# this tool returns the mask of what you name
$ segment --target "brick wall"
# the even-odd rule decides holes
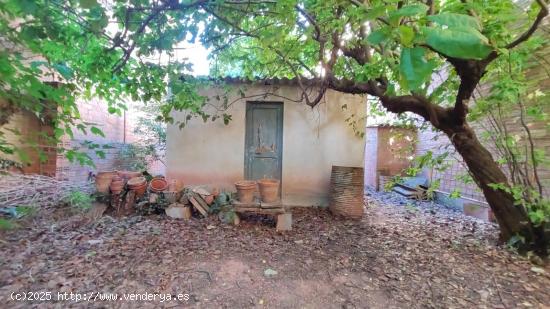
[[[366,128],[365,169],[365,185],[377,188],[378,181],[378,175],[388,175],[392,176],[400,174],[402,170],[409,166],[415,152],[416,130],[407,129],[390,126],[375,126]]]
[[[28,154],[30,164],[25,164],[21,170],[25,173],[33,173],[51,176],[60,179],[78,181],[88,181],[90,175],[102,170],[122,170],[129,169],[132,162],[123,160],[120,155],[121,150],[129,144],[137,141],[139,137],[134,134],[134,127],[139,113],[134,104],[129,104],[128,109],[122,116],[108,113],[106,103],[96,99],[86,101],[82,100],[78,102],[79,110],[82,120],[91,126],[95,126],[102,130],[104,137],[92,134],[87,128],[87,134],[73,127],[74,138],[65,135],[59,145],[48,145],[39,137],[40,133],[54,134],[52,127],[41,122],[34,114],[27,112],[20,112],[12,116],[8,124],[0,128],[6,139]],[[96,166],[83,166],[76,162],[71,162],[61,153],[57,153],[57,147],[68,149],[77,149],[88,154]],[[153,175],[165,174],[165,168],[161,162],[150,162],[149,171]],[[99,144],[105,155],[104,159],[99,157],[94,150],[90,150],[84,144],[88,142]],[[16,161],[20,161],[16,155],[9,156],[2,153],[2,158]],[[36,145],[43,153],[41,161],[38,149],[31,145]],[[19,130],[20,135],[12,133]]]
[[[25,173],[33,173],[54,176],[56,172],[55,166],[56,164],[56,147],[47,143],[39,134],[41,133],[52,134],[53,130],[49,125],[42,123],[34,114],[24,111],[15,114],[11,117],[9,123],[0,128],[0,132],[3,134],[5,139],[26,153],[28,157],[28,163],[23,164],[22,171]],[[1,158],[19,162],[19,156],[15,155],[7,155],[2,153]],[[40,157],[40,150],[42,153],[42,160]]]
[[[136,142],[136,137],[133,133],[135,115],[135,111],[130,104],[128,111],[124,112],[120,115],[107,113],[107,103],[97,99],[93,99],[88,101],[80,100],[78,104],[82,120],[90,125],[101,129],[105,136],[95,135],[88,131],[86,135],[80,130],[74,129],[74,138],[64,137],[62,144],[63,148],[75,148],[86,152],[93,160],[95,167],[87,166],[83,166],[76,162],[71,163],[63,154],[58,154],[57,159],[57,177],[61,179],[70,179],[76,181],[84,181],[88,180],[90,173],[96,174],[98,171],[111,170],[121,170],[128,169],[130,162],[124,162],[119,155],[122,149],[128,143]],[[105,157],[98,156],[94,150],[89,150],[85,145],[86,142],[91,142],[100,145]]]

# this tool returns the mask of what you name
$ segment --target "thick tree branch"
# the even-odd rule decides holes
[[[545,2],[545,0],[536,0],[537,4],[540,6],[540,10],[535,20],[529,29],[513,41],[507,45],[506,44],[506,48],[510,49],[515,47],[521,43],[529,39],[538,28],[543,20],[549,13],[548,5]]]

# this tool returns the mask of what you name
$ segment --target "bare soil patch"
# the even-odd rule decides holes
[[[253,307],[290,308],[474,308],[547,308],[550,304],[550,268],[536,267],[525,259],[496,246],[496,226],[457,213],[386,205],[380,200],[372,200],[365,216],[361,221],[348,221],[335,217],[323,209],[294,209],[294,231],[281,234],[275,231],[273,218],[253,215],[244,216],[240,226],[223,225],[214,217],[186,221],[175,220],[159,215],[114,218],[105,216],[92,223],[85,223],[77,216],[53,220],[52,216],[36,218],[25,227],[0,234],[0,297],[3,301],[2,307],[18,308],[37,307],[105,307],[123,308],[152,307],[246,308]],[[118,293],[118,301],[43,301],[10,301],[11,292],[50,291],[56,296],[57,292],[94,293]],[[189,294],[188,301],[120,301],[122,293],[130,293]]]

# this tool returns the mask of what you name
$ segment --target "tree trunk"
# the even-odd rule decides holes
[[[550,244],[546,236],[545,238],[543,227],[537,227],[533,226],[523,206],[515,206],[512,194],[499,190],[493,189],[488,185],[502,183],[508,185],[507,177],[502,170],[500,166],[496,163],[491,154],[478,140],[475,133],[467,123],[462,126],[442,128],[464,160],[468,167],[469,171],[476,182],[481,189],[499,224],[501,235],[501,240],[508,241],[512,237],[516,235],[522,236],[525,240],[524,244],[519,246],[522,251],[535,251],[540,255],[548,255],[547,250]]]

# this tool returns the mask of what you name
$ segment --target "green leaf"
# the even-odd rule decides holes
[[[414,30],[410,27],[402,25],[403,26],[399,26],[399,33],[401,44],[405,45],[406,46],[410,46],[412,43],[414,39],[415,35]]]
[[[79,0],[80,5],[82,8],[89,9],[99,5],[97,1],[98,0]]]
[[[425,81],[426,82],[431,76],[433,70],[437,65],[433,62],[427,61],[424,56],[425,52],[425,49],[421,47],[415,47],[413,48],[403,48],[401,53],[400,62],[401,85],[404,89],[413,91],[419,89]]]
[[[368,20],[373,20],[385,14],[386,10],[386,7],[383,5],[375,7],[371,8],[373,9],[368,10],[366,14],[365,13],[365,18]]]
[[[454,13],[440,13],[442,14],[432,15],[428,16],[427,19],[437,24],[442,26],[446,26],[450,28],[472,28],[481,31],[481,26],[478,20],[472,16]]]
[[[95,151],[95,152],[97,156],[101,158],[101,159],[105,159],[106,156],[104,151],[98,150]]]
[[[228,125],[229,123],[232,119],[232,115],[226,114],[224,112],[223,117],[223,121],[225,125]]]
[[[22,12],[28,14],[33,15],[37,12],[38,8],[38,7],[37,3],[33,0],[18,0],[20,1],[15,1],[19,7]]]
[[[65,133],[65,131],[61,128],[55,128],[54,131],[54,135],[56,139],[60,139]]]
[[[61,63],[57,64],[54,64],[53,67],[60,73],[62,77],[68,80],[72,78],[73,76],[73,70],[66,65]]]
[[[74,134],[71,128],[67,126],[65,129],[65,131],[69,136],[71,139],[74,138]]]
[[[482,59],[488,56],[492,52],[493,48],[487,43],[487,39],[480,33],[477,30],[471,29],[473,31],[464,31],[457,29],[451,29],[425,28],[424,33],[426,36],[426,43],[435,50],[447,56],[462,59]]]
[[[387,33],[386,33],[385,29],[378,29],[369,34],[367,38],[367,42],[374,45],[379,44],[386,40],[388,37]]]
[[[390,19],[393,19],[406,16],[413,16],[418,15],[424,13],[428,10],[429,7],[423,4],[419,3],[420,4],[416,4],[406,5],[397,10],[390,13],[389,15]]]
[[[91,132],[96,135],[103,137],[105,137],[105,135],[102,131],[102,130],[94,126],[93,125],[90,129]]]

